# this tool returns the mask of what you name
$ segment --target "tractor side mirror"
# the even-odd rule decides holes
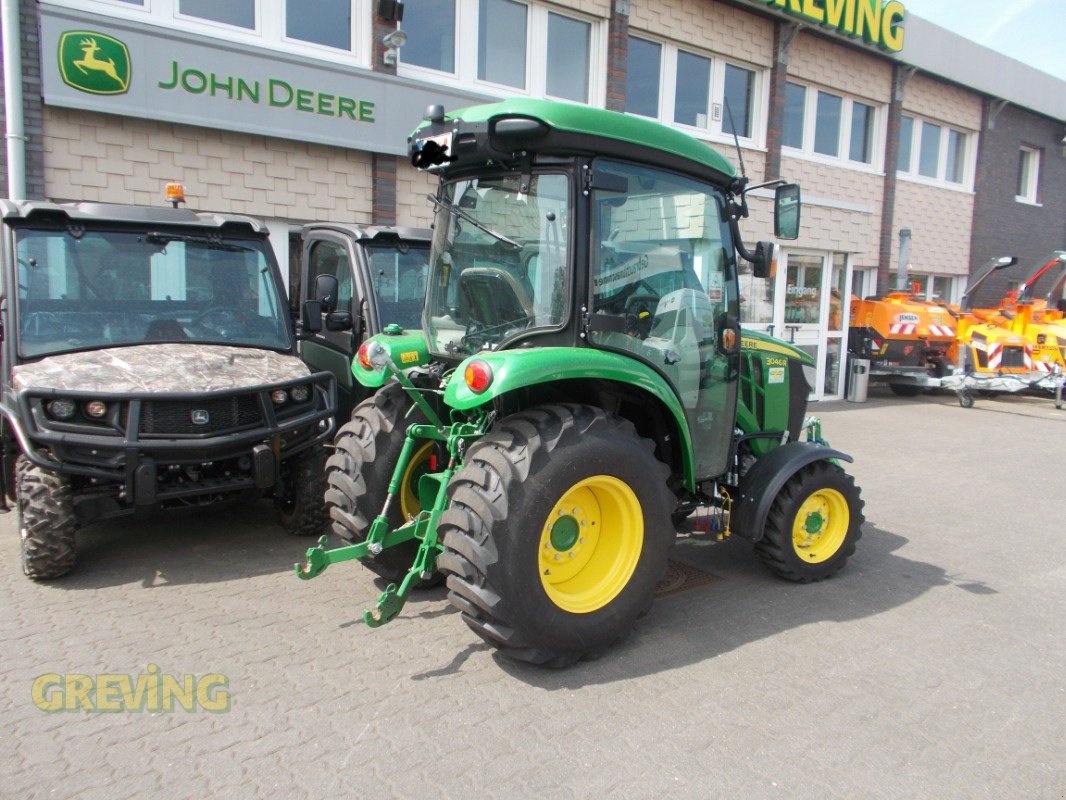
[[[776,187],[774,205],[774,232],[775,238],[789,240],[793,240],[799,237],[801,204],[800,189],[799,184],[781,184]]]
[[[756,243],[753,264],[753,275],[755,278],[770,279],[776,277],[777,263],[777,247],[771,242],[760,241]]]
[[[314,297],[321,305],[322,313],[328,314],[337,310],[339,284],[337,276],[329,274],[318,274],[315,280],[315,290]]]

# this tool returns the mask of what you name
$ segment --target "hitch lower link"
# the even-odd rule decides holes
[[[419,581],[427,579],[435,573],[437,556],[444,550],[437,537],[437,523],[447,504],[446,486],[456,470],[465,439],[482,433],[476,425],[460,424],[439,428],[432,425],[414,424],[409,427],[402,450],[392,477],[383,509],[371,525],[364,541],[327,550],[329,536],[323,535],[316,546],[307,550],[304,562],[293,565],[297,577],[306,580],[316,577],[332,564],[375,556],[384,550],[412,540],[419,540],[419,546],[411,566],[398,586],[391,582],[379,596],[375,608],[364,610],[363,619],[369,627],[380,627],[395,618],[405,605],[411,590]],[[418,440],[427,439],[446,442],[451,455],[447,468],[440,472],[423,474],[416,490],[423,510],[400,527],[390,531],[388,519],[389,508],[402,488],[402,481]]]

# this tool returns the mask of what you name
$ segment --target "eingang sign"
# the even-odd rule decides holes
[[[766,4],[781,10],[788,14],[827,28],[833,29],[852,37],[861,38],[868,43],[892,52],[901,52],[904,42],[904,30],[905,8],[899,0],[763,0]]]
[[[224,40],[44,5],[40,6],[43,93],[45,104],[243,132],[405,156],[407,135],[417,125],[428,105],[438,103],[452,109],[494,98],[427,85],[367,70],[244,45],[236,46]]]

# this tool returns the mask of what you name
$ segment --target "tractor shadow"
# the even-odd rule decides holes
[[[706,661],[783,632],[811,624],[855,621],[901,607],[932,589],[952,585],[976,594],[989,593],[971,582],[956,581],[937,565],[911,560],[896,553],[909,541],[903,536],[866,524],[856,552],[844,569],[825,582],[803,585],[790,583],[772,575],[755,558],[747,541],[736,539],[705,547],[679,542],[671,558],[710,576],[709,580],[695,581],[695,587],[658,597],[650,613],[638,623],[631,636],[596,660],[580,663],[565,670],[553,671],[516,663],[494,654],[497,664],[519,681],[547,690],[572,689],[630,679]]]
[[[138,583],[146,589],[224,581],[281,573],[292,569],[292,564],[303,559],[306,549],[316,544],[315,536],[292,536],[277,524],[273,503],[268,500],[250,500],[186,513],[163,515],[144,520],[128,518],[99,522],[77,531],[77,563],[71,573],[58,579],[40,583],[42,587],[66,590],[96,589]]]

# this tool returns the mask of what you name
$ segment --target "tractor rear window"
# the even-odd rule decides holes
[[[290,347],[287,314],[263,240],[225,239],[195,231],[126,232],[86,230],[74,236],[67,230],[19,230],[16,234],[19,353],[28,358],[68,351],[165,341],[241,345],[283,350]]]
[[[511,175],[457,181],[444,186],[437,204],[427,299],[427,323],[431,350],[438,353],[466,355],[493,348],[530,330],[561,326],[566,317],[569,205],[569,180],[564,174],[533,174],[524,188],[521,175]]]

